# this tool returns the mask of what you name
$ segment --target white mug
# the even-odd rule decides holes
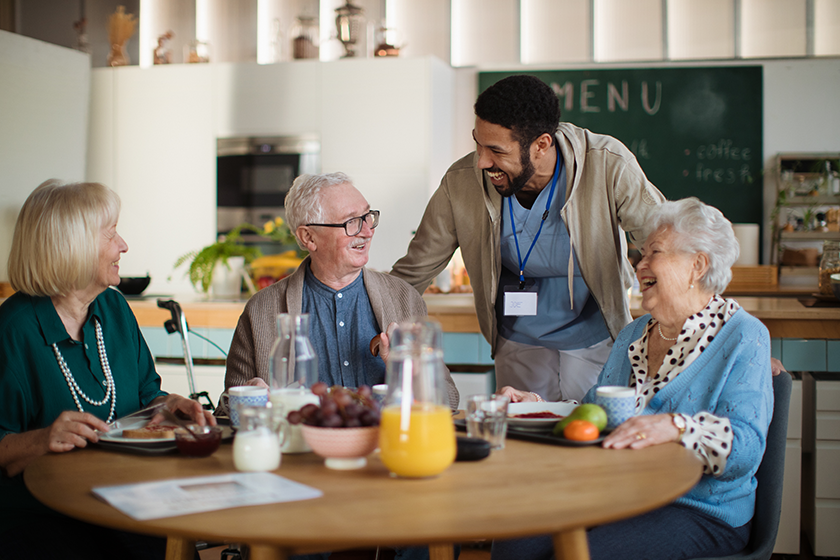
[[[595,403],[603,408],[607,414],[608,420],[606,430],[611,431],[630,418],[635,415],[635,389],[630,387],[620,386],[603,386],[596,389]]]
[[[239,417],[236,404],[244,404],[254,406],[264,406],[268,401],[268,391],[266,387],[246,386],[235,386],[230,388],[225,392],[221,396],[222,401],[227,401],[231,425],[235,430],[240,426]]]

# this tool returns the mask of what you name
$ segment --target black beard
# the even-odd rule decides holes
[[[523,189],[527,183],[535,175],[535,168],[531,160],[529,150],[522,148],[520,162],[523,170],[516,177],[510,177],[510,184],[506,187],[495,187],[498,193],[504,197],[509,197],[515,195]]]

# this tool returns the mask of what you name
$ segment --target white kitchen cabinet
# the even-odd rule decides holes
[[[0,264],[0,280],[8,280],[6,265],[10,253],[16,218],[25,200],[40,183],[53,177],[70,182],[84,180],[90,81],[90,58],[85,54],[0,29],[0,179]]]
[[[182,269],[174,272],[172,266],[178,256],[211,243],[216,237],[216,138],[233,136],[319,134],[323,172],[346,171],[373,207],[382,211],[382,218],[374,239],[369,267],[386,271],[404,253],[431,193],[451,161],[454,70],[434,58],[365,59],[330,62],[299,61],[270,65],[244,64],[205,64],[93,69],[87,179],[102,182],[120,193],[123,203],[119,229],[131,249],[121,260],[122,275],[152,275],[147,294],[192,292]]]
[[[840,373],[815,373],[806,378],[806,394],[812,405],[810,417],[807,417],[811,425],[807,431],[813,451],[805,477],[803,508],[803,525],[812,547],[815,556],[840,557],[840,480]]]

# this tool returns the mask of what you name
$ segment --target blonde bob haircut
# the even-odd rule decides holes
[[[102,228],[116,223],[120,210],[120,199],[116,193],[99,183],[80,183],[66,184],[54,178],[39,185],[25,201],[16,222],[8,264],[9,279],[13,289],[32,296],[64,296],[72,291],[85,288],[93,281],[98,267]]]

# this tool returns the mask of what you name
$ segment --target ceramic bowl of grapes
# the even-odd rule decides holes
[[[304,438],[315,453],[324,458],[326,467],[338,470],[348,470],[362,468],[367,464],[367,456],[377,448],[379,435],[379,411],[373,399],[370,387],[363,386],[356,390],[336,386],[329,388],[325,383],[318,383],[312,386],[312,392],[319,397],[319,405],[308,404],[299,410],[290,412],[287,418],[291,424],[300,424]]]

